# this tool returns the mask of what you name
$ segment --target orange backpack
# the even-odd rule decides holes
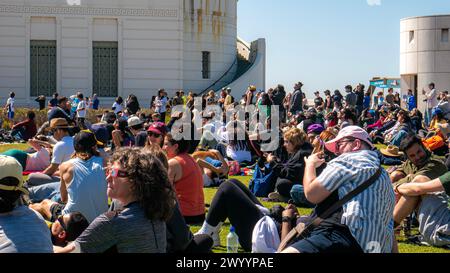
[[[445,142],[443,138],[439,135],[437,135],[430,138],[422,140],[423,143],[429,150],[434,151],[445,146]]]

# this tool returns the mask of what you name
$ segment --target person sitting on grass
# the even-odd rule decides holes
[[[400,110],[397,116],[397,120],[399,125],[397,129],[393,132],[392,132],[387,136],[385,137],[385,141],[388,144],[396,146],[400,146],[401,141],[407,136],[414,132],[413,131],[411,125],[411,120],[408,113],[404,110]]]
[[[247,186],[235,179],[231,179],[221,184],[215,194],[208,212],[207,217],[199,231],[195,235],[205,234],[211,236],[214,241],[214,247],[221,245],[220,238],[220,233],[223,223],[228,219],[234,227],[239,238],[239,242],[242,248],[247,252],[252,251],[252,232],[257,222],[263,217],[270,214],[269,210],[263,206],[261,202],[250,191]]]
[[[203,174],[203,182],[205,187],[217,186],[221,183],[223,179],[227,179],[229,170],[229,167],[227,162],[220,153],[219,151],[215,150],[210,150],[206,151],[199,151],[195,152],[192,156],[196,161],[198,165],[202,168]]]
[[[144,129],[144,121],[139,118],[139,117],[135,116],[131,116],[127,121],[129,130],[132,134],[135,140],[135,147],[144,147],[147,140],[147,133]]]
[[[28,177],[27,186],[37,186],[60,181],[59,166],[63,163],[69,160],[74,152],[74,148],[73,139],[69,133],[69,125],[66,119],[60,118],[54,118],[50,123],[50,128],[53,134],[53,136],[58,142],[54,145],[53,149],[53,153],[51,163],[42,173],[33,173]]]
[[[28,153],[24,151],[15,149],[8,150],[2,154],[13,157],[20,162],[24,172],[42,171],[50,165],[50,157],[52,150],[52,145],[45,142],[34,139],[29,139],[28,144],[37,152],[33,153]]]
[[[122,147],[130,147],[134,145],[134,137],[128,129],[128,121],[122,118],[119,118],[114,121],[114,129],[111,134],[112,138],[112,150],[118,149]]]
[[[172,216],[166,221],[167,235],[167,253],[210,253],[213,243],[211,236],[206,235],[200,235],[194,236],[190,230],[189,226],[186,223],[183,216],[182,216],[178,202],[174,208]],[[167,156],[160,146],[154,144],[145,146],[144,152],[154,156],[160,160],[164,168],[163,171],[167,172],[169,166]],[[125,207],[117,199],[113,199],[109,211],[121,210]]]
[[[270,165],[269,167],[274,173],[274,180],[270,182],[272,183],[271,189],[274,189],[274,192],[270,193],[268,197],[270,201],[277,202],[287,202],[291,197],[290,193],[293,186],[302,183],[304,170],[304,158],[312,154],[313,148],[311,144],[308,141],[306,133],[298,128],[288,130],[284,135],[284,147],[289,155],[287,162],[282,162],[277,158],[271,154],[267,155],[267,160]]]
[[[412,183],[398,185],[395,190],[398,194],[402,196],[394,212],[394,219],[396,223],[400,223],[415,210],[417,212],[419,224],[419,231],[424,242],[430,245],[438,247],[450,247],[450,211],[448,202],[450,193],[450,171],[431,181],[425,177],[416,177]]]
[[[137,148],[124,148],[115,152],[107,169],[108,197],[117,200],[123,205],[124,209],[105,213],[97,217],[77,239],[63,248],[55,247],[55,253],[81,252],[86,253],[101,253],[108,252],[131,253],[167,253],[166,222],[172,215],[176,202],[176,196],[163,165],[158,158]]]
[[[231,161],[237,161],[241,165],[252,165],[252,156],[248,141],[250,137],[244,129],[244,127],[239,120],[233,120],[226,125],[226,129],[225,140],[217,145],[216,149],[221,153],[224,158]]]
[[[330,141],[336,137],[338,133],[337,129],[330,127],[321,133],[319,137],[314,140],[312,144],[314,148],[312,154],[324,153],[327,162],[332,160],[336,156],[327,150],[326,150],[324,146],[326,142]],[[290,196],[293,204],[298,207],[309,208],[314,208],[315,205],[308,201],[305,195],[303,183],[303,180],[301,184],[297,184],[293,186],[290,192]]]
[[[382,168],[376,153],[372,151],[373,147],[367,132],[358,126],[348,126],[341,130],[336,138],[326,143],[325,148],[339,156],[329,163],[318,177],[316,169],[325,163],[324,154],[315,154],[304,160],[306,165],[303,184],[308,201],[317,205],[314,215],[319,215],[332,204],[345,196],[373,177],[377,178],[373,184],[344,205],[341,209],[333,213],[309,233],[305,238],[295,242],[282,252],[284,253],[390,253],[395,250],[393,223],[393,213],[395,201],[394,193],[387,172]],[[285,222],[286,230],[291,228],[292,222]],[[281,240],[287,234],[283,233]]]
[[[416,178],[427,181],[435,179],[444,174],[447,170],[447,168],[443,162],[432,154],[423,144],[421,140],[416,135],[410,135],[401,142],[400,149],[406,156],[407,160],[403,164],[390,174],[391,182],[397,187],[402,184],[413,182]]]
[[[22,167],[16,159],[8,156],[0,155],[0,253],[53,253],[51,237],[44,219],[35,211],[23,205],[19,205],[19,200],[23,194],[28,194],[28,191],[24,188],[23,184]]]
[[[15,124],[12,128],[11,136],[15,137],[16,136],[20,139],[24,141],[27,141],[32,138],[37,134],[37,129],[35,120],[36,114],[32,111],[28,111],[27,114],[27,118],[25,121]]]
[[[48,220],[53,222],[61,215],[65,215],[72,212],[79,212],[83,214],[90,223],[99,215],[108,210],[108,200],[106,194],[107,187],[106,182],[103,159],[97,151],[97,146],[98,142],[95,137],[94,133],[87,131],[82,131],[74,137],[75,156],[71,159],[60,166],[61,178],[61,182],[57,182],[40,186],[30,188],[30,200],[36,202],[43,201],[30,206],[39,212]]]
[[[168,131],[168,130],[165,124],[161,122],[153,122],[149,127],[147,130],[147,138],[145,146],[146,148],[155,144],[162,148],[164,144],[164,139]]]
[[[197,163],[188,153],[190,146],[190,142],[182,137],[180,140],[175,140],[173,134],[167,134],[165,138],[163,149],[165,150],[169,159],[169,166],[168,170],[169,180],[174,187],[176,192],[182,214],[185,218],[187,224],[195,224],[202,223],[205,218],[205,209],[202,172],[200,167]]]

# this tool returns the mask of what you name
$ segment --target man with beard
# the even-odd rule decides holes
[[[408,160],[390,175],[392,183],[397,187],[405,183],[416,182],[416,180],[424,180],[429,181],[437,178],[446,173],[447,169],[444,163],[433,155],[428,149],[426,149],[421,140],[416,135],[410,135],[401,142],[400,149],[404,152]]]
[[[395,188],[396,194],[400,197],[394,211],[394,216],[395,226],[399,226],[403,220],[415,211],[419,222],[419,230],[421,234],[421,240],[431,245],[439,247],[450,245],[450,213],[448,205],[448,195],[449,189],[447,180],[449,180],[446,165],[430,156],[430,152],[424,148],[422,142],[416,137],[409,137],[402,142],[401,147],[413,165],[408,168],[408,173],[416,169],[415,172],[400,180],[396,183]]]

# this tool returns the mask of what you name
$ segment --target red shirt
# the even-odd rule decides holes
[[[33,120],[28,119],[24,121],[13,126],[12,130],[13,129],[25,128],[25,131],[23,135],[23,139],[26,141],[27,141],[32,138],[37,134],[37,128],[36,124],[34,120]]]
[[[199,216],[205,214],[205,208],[203,186],[203,177],[202,172],[199,166],[191,156],[187,154],[182,154],[175,157],[175,158],[180,165],[182,169],[182,178],[175,182],[175,188],[178,200],[180,205],[180,209],[183,216]]]

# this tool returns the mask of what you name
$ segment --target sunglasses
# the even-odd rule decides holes
[[[119,168],[114,168],[111,167],[107,168],[106,169],[106,175],[115,178],[128,178],[129,176],[127,172],[117,169]]]
[[[67,231],[67,227],[63,220],[63,216],[62,215],[58,217],[57,220],[61,226],[64,231]]]
[[[162,136],[163,135],[152,132],[148,132],[148,136],[151,137],[158,138]]]

